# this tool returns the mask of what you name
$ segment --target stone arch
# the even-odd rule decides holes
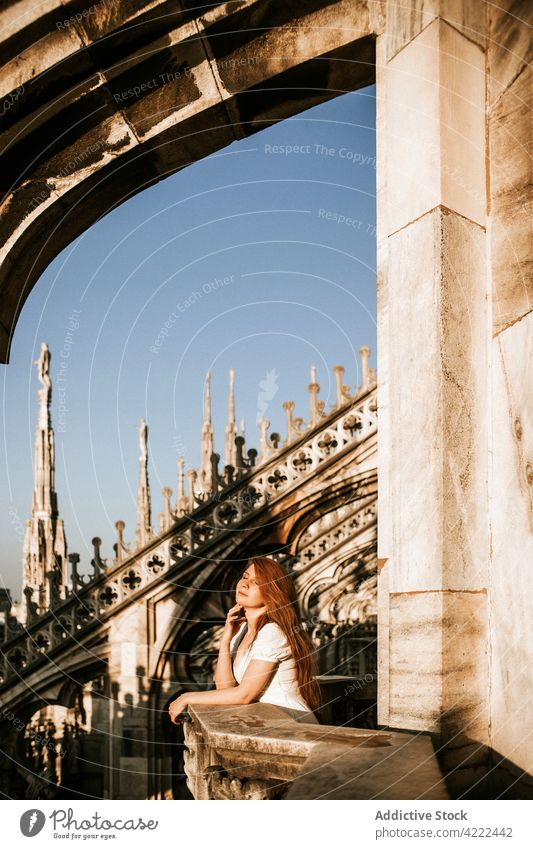
[[[0,734],[2,743],[3,761],[0,785],[7,795],[12,796],[13,790],[18,788],[19,798],[36,799],[83,798],[94,795],[88,791],[90,786],[94,786],[95,770],[88,766],[94,775],[91,779],[84,764],[102,763],[95,754],[95,744],[101,743],[94,731],[86,727],[87,718],[78,700],[71,693],[47,697],[38,695],[20,704],[11,711],[4,710]]]
[[[370,84],[374,79],[375,4],[364,0],[302,0],[297,4],[272,4],[266,0],[239,0],[210,7],[143,0],[134,4],[96,4],[68,18],[68,8],[59,0],[47,4],[44,14],[27,0],[5,13],[6,105],[0,124],[2,190],[5,197],[0,216],[0,361],[7,362],[15,325],[26,298],[43,270],[64,247],[101,217],[134,194],[234,141],[334,96]]]

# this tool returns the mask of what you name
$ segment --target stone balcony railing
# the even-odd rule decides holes
[[[186,751],[184,756],[187,785],[196,800],[217,799],[245,800],[250,799],[429,799],[444,800],[449,798],[429,737],[421,734],[317,725],[296,721],[280,707],[262,703],[221,708],[190,706],[188,712],[191,720],[184,725]]]

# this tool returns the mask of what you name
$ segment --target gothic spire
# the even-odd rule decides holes
[[[57,502],[54,488],[55,466],[54,462],[55,458],[54,436],[52,427],[50,410],[52,391],[52,384],[49,371],[51,357],[47,344],[42,342],[39,360],[32,361],[37,365],[39,378],[43,388],[38,390],[39,407],[35,437],[34,468],[34,483],[32,513],[40,517],[57,517]]]
[[[211,415],[211,374],[209,370],[206,374],[204,390],[203,417],[203,422],[201,434],[201,439],[199,489],[203,494],[212,492],[212,469],[211,458],[214,448],[214,439]]]
[[[148,427],[144,419],[141,419],[139,426],[140,463],[138,488],[137,495],[137,506],[136,544],[139,549],[148,542],[152,534],[151,519],[151,499],[149,482],[148,477],[148,448],[147,443]]]
[[[185,461],[183,456],[180,456],[177,461],[178,471],[178,481],[177,494],[175,506],[175,511],[178,517],[182,516],[187,512],[189,501],[185,489]]]
[[[367,391],[372,381],[372,377],[371,370],[369,365],[370,349],[368,346],[362,346],[359,350],[361,361],[361,371],[362,375],[361,390]]]
[[[52,383],[50,375],[51,354],[45,342],[41,344],[40,357],[33,362],[37,367],[41,387],[38,391],[38,411],[34,447],[34,483],[31,518],[27,521],[23,549],[23,588],[28,587],[35,591],[39,608],[43,613],[50,605],[51,600],[49,591],[50,583],[48,572],[54,572],[54,583],[61,596],[65,595],[68,582],[68,572],[67,551],[63,522],[59,517],[55,487],[55,444],[50,412],[52,393]]]
[[[235,413],[234,375],[234,370],[232,367],[229,372],[230,380],[228,407],[228,417],[225,432],[225,466],[230,465],[235,467],[236,463],[236,449],[235,438],[237,435],[237,431]]]
[[[318,394],[320,390],[320,386],[317,382],[317,371],[316,366],[312,365],[311,368],[311,381],[308,386],[308,390],[310,394],[310,398],[311,416],[309,424],[310,427],[315,427],[324,416],[324,406],[325,402],[318,399]]]

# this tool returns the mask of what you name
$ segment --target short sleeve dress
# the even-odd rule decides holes
[[[318,720],[301,695],[296,676],[295,664],[287,638],[278,624],[270,622],[261,628],[254,641],[245,654],[236,660],[237,649],[247,630],[247,624],[245,621],[232,639],[230,645],[234,676],[237,682],[241,682],[249,662],[253,659],[270,661],[278,664],[268,685],[258,701],[281,706],[296,720],[318,724]]]

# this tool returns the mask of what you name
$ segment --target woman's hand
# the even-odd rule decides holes
[[[235,604],[228,612],[221,640],[222,643],[229,643],[238,630],[244,619],[244,608],[239,604]]]
[[[183,722],[183,718],[179,719],[180,714],[184,713],[187,709],[188,705],[188,698],[189,694],[185,693],[180,696],[169,705],[169,713],[171,721],[175,724],[180,724]]]

